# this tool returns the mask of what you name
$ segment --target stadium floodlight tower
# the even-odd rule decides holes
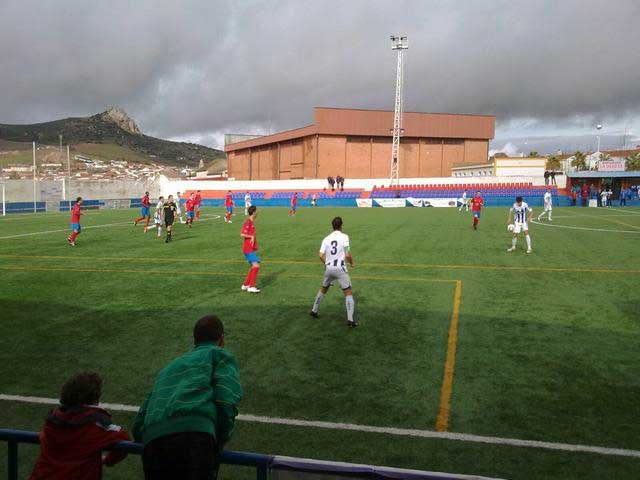
[[[403,94],[403,75],[404,71],[403,56],[403,51],[408,49],[407,36],[391,36],[392,45],[392,49],[397,51],[397,63],[396,82],[395,99],[394,118],[391,163],[390,183],[393,187],[399,185],[400,162],[400,137],[402,133]]]

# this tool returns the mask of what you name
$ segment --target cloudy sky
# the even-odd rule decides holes
[[[275,1],[147,0],[88,2],[84,0],[0,0],[0,123],[29,123],[97,113],[109,105],[123,106],[146,133],[165,138],[192,140],[219,147],[223,133],[267,133],[312,123],[312,106],[332,106],[393,109],[395,54],[390,48],[389,34],[402,33],[410,39],[406,59],[405,110],[495,114],[498,122],[497,142],[537,136],[592,135],[597,123],[603,123],[603,133],[615,136],[627,130],[629,140],[640,142],[640,0],[491,0],[439,1],[279,0]]]

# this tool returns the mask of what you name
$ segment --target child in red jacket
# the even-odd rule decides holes
[[[84,372],[74,376],[63,385],[60,400],[61,406],[49,413],[39,437],[41,450],[29,480],[100,480],[102,476],[102,465],[112,466],[124,459],[127,453],[112,450],[103,457],[102,450],[122,441],[130,440],[128,433],[119,426],[112,423],[110,414],[97,406],[101,393],[102,381],[98,373]]]

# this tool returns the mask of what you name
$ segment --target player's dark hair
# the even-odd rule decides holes
[[[61,391],[60,402],[63,407],[71,407],[94,404],[98,404],[100,399],[102,388],[102,380],[98,373],[86,371],[77,374],[66,381],[62,387]]]
[[[206,315],[197,321],[194,327],[193,333],[195,346],[196,345],[207,342],[217,342],[224,336],[224,327],[222,322],[216,315]]]
[[[78,202],[82,200],[82,197],[77,197],[76,202]]]
[[[149,192],[147,191],[146,190],[145,195],[149,195]]]
[[[516,199],[516,203],[519,203],[523,201],[523,197],[521,196],[517,196]]]
[[[335,217],[332,221],[332,226],[334,230],[341,230],[343,222],[342,218],[340,217]]]
[[[256,212],[257,208],[257,207],[253,205],[248,208],[248,213],[250,216],[254,214]]]
[[[161,196],[160,195],[159,200],[163,200],[164,198],[165,197]]]

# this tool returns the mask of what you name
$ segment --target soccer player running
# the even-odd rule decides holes
[[[232,192],[229,190],[226,195],[225,198],[225,223],[232,223],[231,219],[233,214],[233,208],[234,204],[232,196]],[[249,215],[251,215],[250,212]]]
[[[141,216],[133,221],[135,227],[141,221],[146,219],[146,224],[144,230],[146,234],[148,227],[150,223],[150,209],[151,205],[148,190],[141,199]]]
[[[484,201],[481,195],[480,191],[477,191],[471,202],[471,206],[473,218],[473,227],[475,231],[477,228],[481,214],[481,210],[484,204]]]
[[[250,206],[251,208],[252,202],[252,201],[250,193],[247,191],[244,198],[245,208],[245,216],[248,216],[248,210]]]
[[[162,227],[162,214],[164,203],[164,197],[160,196],[155,208],[154,216],[155,224],[157,231],[157,238],[161,237]]]
[[[295,192],[291,199],[291,203],[290,207],[289,216],[293,216],[296,214],[297,208],[298,194],[299,193]]]
[[[187,200],[185,205],[186,213],[186,223],[189,228],[192,228],[192,226],[194,218],[194,212],[195,206],[194,195],[192,194],[188,200]]]
[[[180,191],[176,193],[175,201],[177,209],[177,215],[179,220],[181,224],[184,224],[185,222],[184,218],[182,216],[182,209]]]
[[[77,237],[81,232],[80,218],[83,214],[81,210],[82,201],[82,197],[77,197],[76,203],[71,210],[71,228],[72,232],[67,239],[70,246],[75,246],[75,241]]]
[[[195,219],[199,220],[200,218],[200,208],[202,200],[201,194],[201,190],[197,190],[195,196],[194,195],[195,215]]]
[[[460,200],[461,204],[459,210],[460,213],[463,209],[463,208],[466,209],[467,213],[469,211],[469,207],[467,199],[467,192],[465,189]]]
[[[545,214],[547,214],[549,222],[550,221],[552,221],[552,195],[550,191],[550,189],[547,189],[544,195],[544,210],[537,218],[538,222],[542,220]]]
[[[524,233],[527,245],[527,252],[528,254],[532,252],[531,244],[531,240],[528,229],[528,223],[531,219],[533,213],[528,204],[524,202],[522,197],[518,196],[513,206],[509,211],[508,220],[508,224],[511,224],[512,215],[514,219],[514,225],[512,241],[512,246],[506,251],[511,252],[516,251],[517,239],[518,235],[522,232]]]
[[[350,249],[349,236],[341,232],[343,222],[341,217],[335,217],[332,221],[333,232],[323,239],[319,252],[320,261],[325,265],[325,271],[322,285],[317,294],[310,313],[311,316],[317,318],[319,306],[326,293],[335,280],[340,284],[344,294],[347,314],[347,325],[354,328],[358,325],[354,318],[355,302],[353,298],[351,282],[346,268],[345,261],[354,269],[354,263]]]
[[[172,241],[172,228],[175,218],[177,212],[177,208],[175,202],[174,204],[173,195],[169,195],[167,201],[163,206],[163,216],[167,234],[165,239],[165,243],[168,243]]]
[[[255,286],[260,267],[260,259],[257,253],[258,249],[258,244],[256,235],[255,222],[257,214],[257,206],[251,206],[248,210],[249,216],[244,223],[240,235],[243,239],[243,254],[251,267],[241,287],[242,290],[251,293],[260,293],[260,290]]]

